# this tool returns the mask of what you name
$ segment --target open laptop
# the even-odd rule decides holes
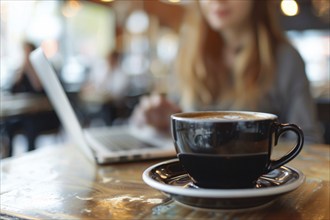
[[[88,158],[95,160],[99,164],[121,162],[169,157],[175,156],[175,149],[172,140],[168,137],[159,134],[151,129],[145,129],[135,128],[131,126],[117,126],[83,129],[80,124],[59,80],[53,68],[47,59],[41,47],[30,53],[30,60],[55,110],[58,115],[61,122],[67,132],[74,142]]]

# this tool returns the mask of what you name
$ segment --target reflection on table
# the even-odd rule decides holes
[[[98,166],[88,161],[72,146],[64,146],[56,148],[46,148],[27,154],[22,157],[2,160],[1,169],[2,174],[1,199],[1,214],[6,217],[11,216],[29,219],[113,219],[240,219],[300,219],[304,220],[317,219],[329,219],[329,181],[330,177],[329,168],[329,155],[330,145],[310,145],[305,147],[298,157],[287,165],[300,170],[306,175],[306,182],[296,190],[277,199],[269,206],[244,211],[204,210],[183,206],[172,200],[162,193],[150,187],[143,182],[141,176],[143,171],[150,166],[163,160],[116,164],[105,166]],[[290,148],[288,144],[284,143],[274,148],[274,157],[284,154]]]

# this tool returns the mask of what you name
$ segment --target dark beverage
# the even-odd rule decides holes
[[[196,185],[206,188],[241,188],[252,187],[254,183],[261,175],[269,172],[285,164],[297,156],[302,148],[304,139],[303,134],[300,128],[293,124],[281,124],[277,122],[277,116],[272,114],[256,112],[232,111],[206,111],[202,112],[179,113],[171,115],[171,129],[176,151],[181,163]],[[293,131],[297,136],[297,143],[288,154],[276,160],[271,160],[272,147],[277,144],[279,136],[288,131]]]
[[[254,181],[265,172],[268,161],[268,154],[266,151],[265,153],[261,153],[249,155],[211,155],[193,154],[179,153],[178,156],[180,161],[184,168],[194,181],[195,184],[201,187],[210,188],[245,188],[254,186]]]

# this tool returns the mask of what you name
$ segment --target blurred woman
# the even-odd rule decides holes
[[[273,1],[258,1],[254,0],[230,1],[200,0],[188,11],[183,28],[182,39],[177,65],[177,70],[180,92],[180,106],[160,96],[156,96],[144,98],[136,109],[132,117],[132,122],[139,125],[148,124],[159,130],[169,131],[169,115],[178,111],[215,110],[247,110],[273,113],[279,116],[279,121],[294,123],[302,127],[306,140],[317,142],[321,141],[320,134],[317,123],[314,104],[309,89],[309,84],[305,72],[304,62],[298,53],[290,44],[276,22]]]

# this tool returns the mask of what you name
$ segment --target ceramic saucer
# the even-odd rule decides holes
[[[201,188],[193,184],[192,180],[182,167],[178,159],[172,159],[154,165],[146,169],[143,174],[143,179],[147,184],[156,189],[161,191],[181,204],[202,208],[217,209],[242,209],[265,205],[279,196],[290,192],[296,189],[304,182],[305,178],[302,172],[293,168],[287,166],[283,166],[274,170],[267,174],[260,177],[253,188],[235,189],[211,189]]]

